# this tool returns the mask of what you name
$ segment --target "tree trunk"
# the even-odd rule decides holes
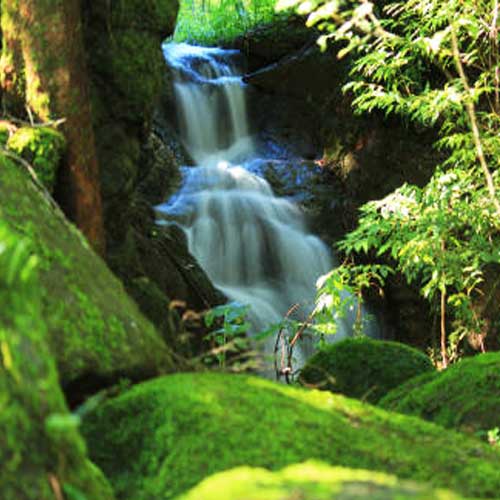
[[[63,129],[68,145],[66,163],[62,175],[61,204],[68,217],[73,220],[99,253],[104,254],[104,235],[98,164],[92,125],[89,87],[81,23],[80,0],[2,0],[2,28],[4,35],[4,46],[0,68],[2,86],[7,97],[6,103],[19,107],[20,97],[23,96],[27,106],[38,119],[44,121],[65,118]]]

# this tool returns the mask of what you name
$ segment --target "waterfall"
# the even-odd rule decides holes
[[[176,75],[174,85],[182,137],[197,166],[186,168],[184,183],[180,191],[168,202],[157,209],[168,218],[176,218],[186,233],[190,250],[212,281],[228,298],[250,306],[249,316],[256,332],[282,320],[291,306],[297,303],[312,303],[315,295],[315,284],[318,277],[328,272],[334,265],[331,253],[321,240],[308,232],[303,215],[298,207],[286,199],[275,197],[269,184],[246,168],[256,159],[257,153],[250,135],[246,107],[244,85],[238,71],[238,51],[194,47],[183,44],[169,44],[164,47],[166,59]],[[303,341],[296,352],[298,367],[311,353],[311,346]],[[345,336],[349,329],[346,321],[338,325],[337,338]],[[271,355],[276,339],[268,339],[264,351]]]

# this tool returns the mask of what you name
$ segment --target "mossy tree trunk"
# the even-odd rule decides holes
[[[66,164],[62,174],[60,202],[69,217],[75,222],[98,252],[104,253],[104,236],[98,165],[92,122],[87,71],[81,24],[80,0],[1,0],[2,28],[4,39],[0,69],[1,86],[5,94],[4,105],[14,113],[19,113],[21,107],[26,106],[39,120],[46,121],[64,118],[63,130],[68,144]]]

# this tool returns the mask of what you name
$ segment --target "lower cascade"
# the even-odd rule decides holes
[[[318,278],[332,269],[334,262],[330,251],[320,239],[308,232],[303,214],[297,206],[286,199],[275,197],[268,182],[252,172],[252,166],[261,161],[249,131],[243,82],[238,72],[238,51],[194,47],[183,44],[167,44],[164,48],[165,56],[175,75],[174,85],[182,137],[197,166],[184,168],[184,183],[179,193],[157,209],[168,220],[175,220],[185,230],[190,251],[200,263],[213,283],[231,300],[250,305],[249,316],[255,333],[281,321],[294,304],[308,304],[301,313],[310,311],[315,295],[315,284]],[[312,342],[303,341],[294,351],[295,360],[294,367],[300,367],[312,353]],[[345,337],[349,331],[348,320],[344,318],[338,326],[336,339]],[[264,347],[264,355],[272,355],[276,338],[268,338]]]

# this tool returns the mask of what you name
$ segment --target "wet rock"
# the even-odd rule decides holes
[[[287,14],[277,18],[271,23],[258,26],[250,30],[244,35],[233,40],[221,40],[218,45],[229,48],[236,48],[242,51],[247,57],[247,63],[248,71],[253,71],[278,61],[297,51],[304,50],[315,45],[317,35],[317,31],[309,29],[305,25],[305,18],[301,16],[296,16]]]

